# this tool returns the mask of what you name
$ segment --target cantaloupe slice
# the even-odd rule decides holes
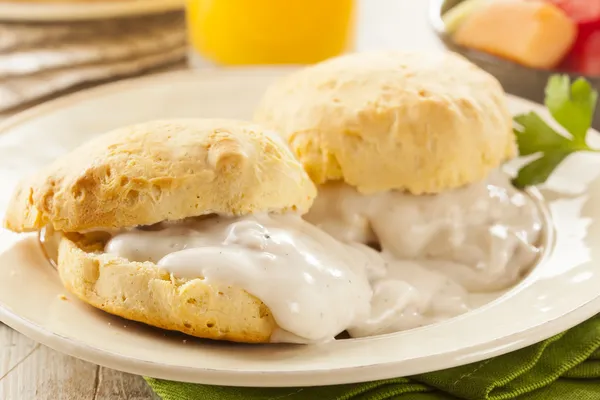
[[[475,9],[459,26],[453,36],[454,41],[459,45],[487,52],[534,68],[549,69],[555,67],[568,52],[573,44],[577,34],[577,25],[561,10],[552,4],[535,1],[511,0],[496,0]]]

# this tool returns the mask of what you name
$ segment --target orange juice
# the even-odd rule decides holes
[[[313,63],[342,53],[349,47],[354,0],[187,0],[187,19],[190,45],[194,51],[204,58],[219,64],[233,65],[246,64],[302,64]]]

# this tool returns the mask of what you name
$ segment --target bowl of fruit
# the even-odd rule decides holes
[[[551,75],[559,73],[568,75],[572,78],[585,77],[596,89],[600,89],[600,0],[431,0],[430,19],[436,32],[447,48],[461,54],[498,78],[507,92],[538,102],[543,102],[544,88]],[[593,127],[600,130],[600,113],[596,113]]]

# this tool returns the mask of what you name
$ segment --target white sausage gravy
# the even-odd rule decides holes
[[[414,328],[458,315],[472,309],[471,295],[477,292],[494,292],[514,284],[534,261],[539,250],[536,246],[542,225],[538,210],[530,198],[513,188],[505,175],[498,173],[481,183],[431,196],[414,196],[393,191],[363,196],[345,184],[328,184],[321,187],[315,204],[304,220],[297,215],[254,215],[242,217],[209,216],[153,226],[152,230],[134,229],[118,233],[106,244],[105,251],[135,261],[153,261],[176,277],[187,278],[203,277],[209,284],[239,286],[260,299],[269,307],[280,329],[271,341],[309,343],[331,340],[345,330],[354,338]],[[381,253],[365,245],[376,243],[381,247]]]

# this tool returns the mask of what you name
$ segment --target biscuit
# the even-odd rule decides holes
[[[102,252],[105,244],[102,239],[93,235],[69,234],[60,241],[57,269],[66,289],[88,304],[115,315],[164,329],[178,331],[198,337],[249,343],[269,342],[269,338],[277,326],[268,308],[259,300],[241,289],[228,286],[217,287],[205,283],[201,277],[194,279],[177,279],[151,262],[133,262]]]
[[[514,156],[516,149],[511,117],[502,87],[496,79],[462,57],[450,52],[414,52],[378,51],[341,56],[297,71],[277,81],[268,89],[255,112],[255,121],[275,130],[282,134],[315,183],[342,180],[366,194],[386,190],[403,190],[413,194],[432,194],[482,180],[504,161]]]
[[[304,213],[311,205],[317,192],[315,186],[279,135],[247,122],[212,119],[205,120],[181,119],[148,122],[118,129],[98,137],[58,159],[35,175],[20,181],[10,202],[4,225],[17,233],[45,229],[46,246],[55,243],[59,276],[66,289],[88,304],[115,315],[165,329],[180,331],[198,337],[251,343],[268,342],[277,325],[267,305],[241,288],[205,282],[202,276],[186,279],[176,277],[151,262],[137,262],[103,252],[112,231],[210,214],[235,215],[269,212],[281,213],[286,212]]]
[[[147,225],[211,213],[226,215],[240,215],[263,212],[307,211],[316,195],[316,189],[298,162],[278,135],[251,123],[214,119],[154,121],[121,128],[100,136],[58,159],[35,175],[20,182],[10,202],[4,223],[5,227],[17,232],[36,231],[50,224],[56,231],[73,232]]]

